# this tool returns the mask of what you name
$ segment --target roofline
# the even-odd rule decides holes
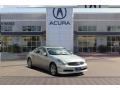
[[[5,8],[3,7],[14,8],[12,7],[17,8],[48,8],[59,7],[63,8],[61,7],[65,8],[64,7],[66,8],[68,7],[75,8],[79,8],[80,5],[3,5],[0,7]]]
[[[67,7],[80,8],[78,7],[85,8],[80,6],[86,6],[84,5],[0,5],[0,7],[16,7],[21,8],[19,7],[27,8],[25,7],[34,8],[44,8],[57,7]],[[101,5],[99,6],[105,6],[101,8],[120,8],[120,5],[102,5],[99,4],[95,6]],[[91,5],[86,5],[89,6]]]

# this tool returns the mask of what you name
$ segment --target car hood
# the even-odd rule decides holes
[[[70,62],[81,62],[81,61],[85,62],[85,59],[79,56],[75,55],[51,55],[52,58],[61,60],[62,61],[65,63]]]

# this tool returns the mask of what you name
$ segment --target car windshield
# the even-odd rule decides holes
[[[62,48],[47,48],[48,53],[51,55],[69,55],[70,54],[66,49]]]

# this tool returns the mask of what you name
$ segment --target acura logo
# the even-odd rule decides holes
[[[67,12],[66,8],[53,8],[53,16],[57,19],[64,19],[66,16]]]

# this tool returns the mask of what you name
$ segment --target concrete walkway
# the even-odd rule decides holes
[[[86,53],[82,52],[77,54],[77,55],[84,56],[112,56],[110,57],[116,56],[120,56],[120,54],[118,52],[114,52],[102,53],[98,53],[94,52],[88,53],[84,52]]]
[[[86,74],[83,76],[110,76],[114,77],[118,76],[116,77],[120,76],[120,57],[94,57],[90,56],[92,57],[88,56],[90,57],[83,57],[86,59],[88,66],[88,71],[84,73]],[[25,76],[23,75],[28,76],[41,76],[41,74],[44,75],[50,75],[47,73],[45,73],[40,70],[31,69],[27,68],[26,60],[20,60],[16,61],[5,61],[1,62],[0,67],[1,65],[0,70],[0,76]]]
[[[88,66],[88,71],[83,75],[62,75],[55,77],[50,75],[49,72],[42,70],[38,68],[34,68],[32,69],[28,68],[26,64],[26,60],[10,61],[3,61],[0,65],[0,84],[3,85],[30,85],[28,84],[33,85],[54,85],[52,84],[57,85],[120,85],[120,57],[105,57],[85,56]]]
[[[2,61],[9,60],[14,60],[25,59],[28,53],[14,53],[2,52],[1,55],[1,59]]]

